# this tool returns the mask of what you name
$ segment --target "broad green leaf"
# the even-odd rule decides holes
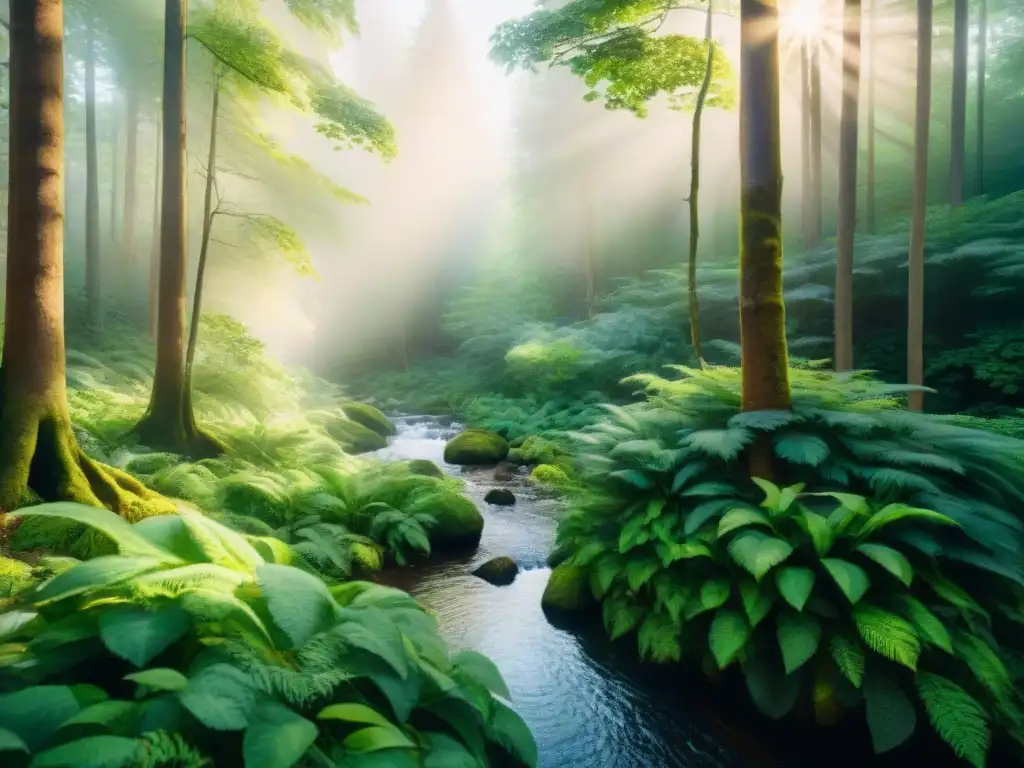
[[[631,469],[625,470],[618,470],[609,474],[609,477],[613,477],[629,485],[642,490],[647,490],[654,487],[655,482],[639,470]]]
[[[26,744],[33,753],[49,745],[53,735],[63,723],[80,711],[80,705],[69,687],[44,685],[27,688],[0,696],[0,722],[5,729],[14,733]]]
[[[483,763],[478,757],[459,741],[443,733],[427,732],[423,735],[428,745],[428,750],[423,762],[424,768],[479,768]]]
[[[358,752],[370,752],[387,749],[412,749],[417,746],[396,726],[391,726],[387,728],[376,726],[372,726],[355,731],[344,739],[343,743],[346,748]]]
[[[626,570],[627,581],[631,590],[636,591],[640,590],[658,571],[662,569],[662,561],[653,558],[647,558],[631,560],[627,563]],[[659,543],[659,547],[664,546]]]
[[[708,640],[710,649],[720,669],[723,669],[731,663],[746,644],[750,637],[751,629],[744,615],[737,611],[726,609],[719,609],[716,613],[710,627]]]
[[[688,483],[704,472],[708,470],[708,465],[706,462],[694,461],[688,463],[675,474],[671,488],[671,493],[676,494]]]
[[[242,730],[248,725],[249,717],[255,704],[255,692],[249,677],[235,667],[222,663],[217,663],[203,668],[190,680],[187,689],[179,694],[180,701],[191,714],[208,728],[229,731]]]
[[[945,678],[920,671],[917,676],[918,693],[931,723],[941,738],[952,747],[956,755],[976,768],[985,768],[991,737],[988,715],[982,705],[959,686]]]
[[[857,688],[861,686],[864,674],[865,664],[865,655],[863,650],[855,639],[851,638],[844,634],[837,634],[832,636],[830,643],[830,652],[840,672]]]
[[[143,744],[140,740],[108,735],[92,736],[67,743],[36,754],[31,763],[32,768],[118,768],[133,765]]]
[[[704,608],[709,610],[717,608],[723,605],[728,599],[731,593],[732,586],[729,580],[725,578],[713,578],[705,581],[701,584],[700,591],[700,603]]]
[[[662,566],[666,567],[679,560],[690,559],[698,557],[712,557],[712,552],[704,543],[688,540],[682,542],[669,544],[659,543],[656,548]]]
[[[732,510],[725,514],[719,522],[717,535],[720,538],[738,529],[750,526],[761,526],[771,529],[771,522],[768,516],[761,511],[747,508],[740,508]]]
[[[684,523],[684,534],[688,536],[693,535],[706,523],[719,514],[735,505],[735,500],[726,498],[719,498],[702,502],[694,507],[685,514]]]
[[[778,504],[774,511],[776,513],[785,513],[788,511],[799,494],[805,486],[802,482],[794,485],[788,486],[781,490]]]
[[[707,497],[732,496],[736,494],[736,487],[730,484],[717,481],[706,481],[695,485],[681,492],[680,497]]]
[[[751,626],[756,628],[761,621],[769,614],[775,598],[762,584],[745,577],[738,580],[739,590],[745,613]]]
[[[0,640],[11,635],[15,634],[37,617],[39,614],[33,611],[19,610],[12,609],[0,614]]]
[[[119,555],[98,557],[88,560],[58,574],[42,584],[31,596],[32,601],[37,604],[53,602],[85,592],[91,589],[114,586],[129,580],[137,576],[163,567],[166,563],[162,559],[150,557],[127,557]]]
[[[800,566],[782,567],[775,574],[776,585],[781,596],[793,607],[798,611],[802,611],[813,589],[815,583],[816,575],[812,569]]]
[[[18,735],[11,731],[4,728],[0,728],[0,753],[14,751],[18,751],[28,753],[29,751],[28,747]]]
[[[451,663],[453,668],[460,671],[484,686],[489,690],[507,700],[511,700],[511,694],[497,667],[491,659],[475,651],[468,649],[460,652],[452,658]]]
[[[400,631],[384,609],[372,607],[350,607],[339,610],[338,617],[340,622],[332,631],[349,646],[365,650],[382,660],[403,679],[409,676],[409,662]]]
[[[903,614],[914,627],[921,640],[944,650],[948,653],[953,653],[953,645],[949,632],[939,618],[922,603],[909,595],[903,594],[896,598],[902,609]]]
[[[124,679],[129,680],[153,690],[174,692],[184,690],[188,685],[188,679],[178,671],[170,668],[153,668],[126,675]]]
[[[625,599],[620,598],[616,599],[606,599],[602,606],[602,617],[607,632],[612,640],[618,639],[635,628],[646,611],[643,607],[629,604]]]
[[[989,690],[996,699],[1005,701],[1013,688],[1013,681],[1003,661],[993,648],[983,639],[977,635],[959,632],[954,639],[954,647],[956,654],[963,660],[979,683]]]
[[[629,519],[622,528],[620,532],[618,549],[619,553],[625,553],[636,547],[646,543],[650,537],[643,515],[638,515]]]
[[[444,721],[478,759],[479,763],[485,763],[486,748],[482,727],[482,713],[465,699],[449,696],[432,703],[429,707],[430,713]]]
[[[278,627],[291,639],[293,648],[300,648],[314,635],[328,628],[335,620],[338,607],[321,579],[293,567],[271,564],[258,566],[256,572],[261,590],[266,598],[269,611]]]
[[[902,520],[911,519],[927,523],[955,526],[959,527],[958,523],[950,517],[931,510],[913,507],[900,503],[890,504],[873,514],[862,527],[859,533],[861,540],[868,538],[883,527]]]
[[[892,679],[882,673],[871,672],[864,678],[863,689],[868,724],[875,753],[880,754],[890,750],[902,744],[910,738],[916,726],[916,714],[914,706],[906,695]]]
[[[800,516],[796,518],[798,524],[811,538],[815,551],[819,557],[825,557],[831,549],[835,539],[836,533],[827,520],[811,510],[801,508]]]
[[[172,605],[164,609],[152,611],[142,609],[108,610],[101,613],[99,617],[100,635],[105,645],[113,654],[130,662],[137,667],[143,667],[184,636],[191,626],[190,615],[177,606]]]
[[[870,579],[864,570],[855,564],[836,558],[824,558],[821,562],[829,572],[833,579],[852,604],[857,604],[870,586]]]
[[[681,658],[682,650],[680,639],[680,629],[676,621],[673,617],[661,612],[655,612],[648,615],[638,631],[638,646],[640,658],[645,660],[649,659],[657,663],[672,661],[678,662]]]
[[[490,739],[503,747],[507,752],[530,768],[536,768],[538,759],[537,746],[529,729],[517,713],[500,701],[495,701],[492,715],[488,727],[488,735]]]
[[[777,636],[786,674],[791,674],[812,658],[818,648],[822,632],[821,626],[817,620],[805,614],[783,611],[776,616]]]
[[[912,565],[906,557],[898,551],[885,545],[874,543],[864,543],[856,547],[857,551],[875,562],[909,587],[912,583],[914,572]]]
[[[658,519],[661,515],[665,507],[667,500],[663,498],[655,498],[648,501],[643,518],[645,523],[649,524]]]
[[[757,477],[751,477],[751,481],[753,482],[761,489],[765,496],[764,500],[760,504],[761,507],[768,509],[777,509],[781,496],[781,489],[769,480]]]
[[[788,714],[796,703],[800,689],[800,674],[786,675],[780,663],[760,652],[750,655],[742,664],[746,685],[753,701],[760,712],[770,718],[779,719]]]
[[[695,431],[682,439],[680,445],[714,458],[729,461],[735,459],[748,444],[753,441],[755,434],[749,430],[741,428],[737,429],[707,429]]]
[[[83,524],[107,536],[116,544],[120,555],[132,558],[150,558],[165,563],[181,562],[174,555],[153,545],[137,532],[132,525],[123,518],[107,509],[70,502],[56,502],[18,509],[16,515],[21,518],[35,517],[64,519]]]
[[[342,703],[331,705],[321,710],[317,716],[318,719],[331,719],[377,726],[385,728],[394,727],[394,724],[383,715],[365,704],[354,703]]]
[[[108,726],[108,730],[114,730],[114,725],[127,722],[135,715],[139,707],[139,703],[116,700],[107,700],[95,703],[83,709],[63,724],[61,728],[73,725],[99,725]]]
[[[775,455],[782,459],[796,464],[813,467],[819,466],[829,455],[829,448],[827,443],[819,437],[814,435],[794,432],[773,435],[773,450]]]
[[[810,496],[823,496],[832,498],[840,502],[842,507],[858,515],[866,515],[870,513],[870,506],[867,500],[862,496],[847,493],[835,492],[818,492],[806,494]]]
[[[727,547],[729,554],[735,562],[759,580],[773,568],[783,562],[792,554],[793,548],[789,543],[781,539],[773,537],[759,531],[744,531],[730,541]]]
[[[243,753],[245,768],[291,768],[299,762],[318,736],[318,730],[315,724],[285,707],[273,701],[265,701],[257,705],[250,717],[249,726],[245,732],[243,740]]]
[[[897,615],[872,605],[860,604],[853,608],[854,621],[860,635],[870,649],[890,660],[915,670],[921,650],[920,642],[911,624]]]

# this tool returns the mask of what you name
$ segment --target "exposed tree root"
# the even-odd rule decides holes
[[[197,426],[190,397],[186,396],[181,408],[164,409],[151,407],[134,428],[133,431],[144,445],[151,448],[175,453],[186,456],[194,460],[217,457],[228,452],[227,446],[213,435]]]

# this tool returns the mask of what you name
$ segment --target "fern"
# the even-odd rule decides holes
[[[931,723],[941,738],[953,749],[957,756],[965,760],[976,768],[984,768],[989,748],[991,737],[987,714],[979,703],[956,684],[938,675],[920,672],[917,676],[918,693]]]

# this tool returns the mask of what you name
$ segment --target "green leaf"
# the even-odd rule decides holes
[[[695,461],[687,464],[675,474],[671,488],[671,494],[676,494],[689,482],[704,472],[708,471],[709,465],[705,462]]]
[[[619,480],[629,485],[642,490],[647,490],[654,487],[655,482],[639,470],[631,469],[614,471],[608,475]]]
[[[800,566],[793,566],[780,568],[775,575],[776,585],[782,597],[793,607],[798,611],[802,611],[812,592],[816,577],[812,569]]]
[[[723,669],[731,663],[739,652],[743,649],[750,637],[751,629],[744,615],[737,611],[728,609],[719,609],[716,613],[710,627],[709,634],[709,647],[718,665],[719,669]]]
[[[203,668],[190,680],[187,689],[179,694],[180,701],[191,714],[208,728],[228,731],[243,730],[248,724],[248,718],[255,704],[255,692],[249,679],[243,672],[227,664],[217,663]]]
[[[836,533],[827,520],[811,510],[801,508],[800,516],[796,518],[797,523],[811,538],[815,551],[819,557],[825,557],[832,548]]]
[[[975,678],[999,700],[1007,700],[1013,687],[1013,681],[1001,658],[987,642],[974,634],[958,633],[955,639],[954,648],[956,653],[970,669]]]
[[[910,562],[902,553],[890,547],[881,544],[871,543],[864,543],[857,546],[856,550],[865,556],[874,561],[902,582],[909,587],[913,579],[914,571]]]
[[[170,668],[153,668],[126,675],[124,679],[129,680],[153,690],[177,692],[185,689],[188,685],[188,679],[178,671]]]
[[[804,420],[800,416],[791,411],[785,410],[760,410],[741,412],[731,417],[726,424],[731,428],[747,428],[762,431],[772,431],[781,427]]]
[[[641,659],[645,660],[649,659],[657,663],[664,663],[670,661],[678,662],[681,658],[682,651],[679,625],[673,618],[659,611],[650,614],[640,627],[638,634],[638,648]]]
[[[890,750],[904,743],[912,734],[916,725],[916,714],[914,706],[903,691],[887,675],[871,672],[864,678],[863,687],[867,719],[875,753],[880,754]]]
[[[384,728],[395,727],[393,723],[379,712],[364,704],[349,702],[330,705],[320,711],[316,718],[321,719],[329,719],[340,720],[348,722],[379,726]]]
[[[890,660],[915,670],[921,649],[920,642],[912,625],[901,617],[877,607],[866,604],[861,604],[854,607],[854,621],[860,635],[870,649]]]
[[[949,653],[953,654],[953,644],[949,633],[944,624],[922,603],[909,595],[903,594],[896,597],[897,601],[902,607],[904,615],[914,627],[920,639]]]
[[[299,762],[319,735],[316,725],[287,708],[273,701],[265,701],[257,705],[252,714],[243,738],[243,753],[245,768],[291,768]]]
[[[751,626],[755,628],[769,613],[774,601],[774,596],[759,583],[751,579],[743,577],[738,580],[740,596],[746,615]]]
[[[617,556],[607,555],[597,560],[590,572],[589,583],[595,598],[599,600],[604,598],[621,571],[621,560]]]
[[[293,567],[271,564],[258,566],[256,573],[261,590],[266,598],[269,611],[276,624],[291,640],[293,648],[300,648],[314,635],[328,628],[335,620],[338,607],[321,579]]]
[[[787,559],[793,553],[793,547],[787,542],[781,539],[770,536],[759,531],[745,531],[734,538],[727,546],[728,551],[733,560],[759,580],[773,568]]]
[[[864,674],[865,664],[865,653],[855,639],[851,638],[844,634],[837,634],[832,636],[830,643],[830,650],[832,657],[841,673],[857,688],[861,686]]]
[[[705,580],[701,585],[700,592],[700,603],[705,609],[710,610],[720,607],[727,601],[731,593],[732,586],[729,580],[721,577]]]
[[[99,557],[88,560],[58,574],[42,584],[31,596],[33,603],[40,604],[58,601],[93,589],[113,586],[129,580],[137,576],[160,568],[165,565],[163,559],[126,557],[117,555]]]
[[[837,492],[817,492],[806,494],[810,496],[821,496],[830,497],[840,502],[842,508],[850,511],[857,515],[866,515],[870,513],[870,505],[866,499],[862,496],[847,493]]]
[[[622,528],[620,532],[618,548],[619,553],[625,553],[636,547],[646,543],[651,536],[646,528],[646,523],[643,516],[638,515],[629,519]]]
[[[652,558],[643,558],[645,559],[631,560],[627,563],[626,570],[627,581],[631,590],[637,591],[653,577],[658,571],[662,569],[662,563],[658,559]]]
[[[818,621],[809,615],[797,613],[781,612],[776,616],[777,636],[786,674],[791,674],[811,659],[817,650],[821,638],[822,630]]]
[[[742,664],[746,685],[753,701],[760,712],[770,718],[779,720],[791,711],[797,700],[800,689],[800,674],[787,675],[779,662],[759,650],[748,657]]]
[[[819,437],[814,435],[795,432],[789,432],[784,434],[773,436],[773,451],[776,456],[792,463],[813,467],[819,466],[829,455],[829,448],[827,443]]]
[[[0,640],[18,632],[37,617],[39,614],[33,611],[17,610],[9,610],[0,614]]]
[[[708,429],[695,431],[682,439],[680,445],[711,457],[728,461],[735,459],[748,444],[753,441],[755,434],[749,430],[741,428],[737,429]]]
[[[191,620],[189,614],[177,606],[172,605],[161,610],[151,611],[142,609],[110,610],[102,612],[99,617],[100,635],[105,645],[113,654],[130,662],[137,667],[143,667],[184,636],[191,626]]]
[[[339,610],[338,617],[340,623],[334,628],[334,633],[348,645],[367,651],[383,661],[403,679],[409,676],[409,662],[400,631],[384,609],[372,607],[351,607]]]
[[[105,535],[116,544],[120,555],[127,557],[151,558],[163,563],[181,562],[175,556],[153,545],[137,532],[132,525],[123,518],[107,509],[69,502],[57,502],[18,509],[16,515],[20,518],[38,517],[63,519],[83,524]]]
[[[491,659],[475,651],[467,649],[460,652],[451,659],[452,667],[458,670],[485,687],[490,691],[507,700],[511,700],[511,694],[498,668]]]
[[[774,512],[779,514],[787,512],[805,486],[803,482],[783,488],[781,491],[778,504]]]
[[[730,484],[716,481],[706,481],[695,485],[681,493],[680,496],[685,497],[707,497],[730,496],[737,494],[736,487]]]
[[[631,605],[623,598],[616,599],[606,599],[602,606],[602,615],[604,624],[611,640],[615,640],[633,630],[645,613],[645,609],[639,606]]]
[[[65,686],[51,686],[47,685],[27,688],[0,696],[0,721],[5,729],[14,733],[27,744],[31,752],[36,752],[49,744],[53,735],[65,721],[72,717],[80,711],[80,706],[71,689]]]
[[[719,522],[717,536],[721,538],[731,532],[747,526],[762,526],[771,529],[771,522],[767,515],[758,510],[746,508],[730,510]]]
[[[61,728],[73,725],[99,725],[108,726],[108,730],[114,730],[113,725],[128,722],[136,712],[139,705],[135,702],[131,702],[115,700],[104,700],[91,705],[82,710],[63,724]]]
[[[500,701],[495,701],[493,711],[488,728],[488,737],[528,767],[533,768],[537,766],[538,757],[537,746],[529,729],[517,713]]]
[[[701,557],[712,558],[712,552],[704,543],[689,540],[677,543],[665,544],[660,542],[655,546],[662,566],[667,567],[676,561]],[[629,571],[630,564],[627,564],[627,578]],[[633,587],[631,581],[631,588],[635,590],[639,587]]]
[[[859,539],[864,540],[882,528],[898,521],[910,519],[928,523],[932,523],[959,527],[958,523],[950,517],[931,510],[913,507],[900,503],[890,504],[871,515],[859,532]]]
[[[134,762],[142,744],[139,740],[108,735],[100,735],[85,738],[64,744],[36,754],[31,764],[33,768],[119,768],[130,765]]]
[[[354,732],[345,738],[343,743],[346,748],[357,752],[372,752],[387,749],[414,749],[416,745],[397,727],[391,726],[387,728],[376,726],[372,726]]]
[[[955,683],[937,675],[919,672],[917,676],[918,692],[930,721],[941,738],[952,747],[957,756],[967,761],[975,768],[985,768],[991,737],[988,716],[981,704]]]
[[[24,742],[18,735],[11,731],[0,727],[0,753],[14,751],[29,752],[28,746]]]
[[[760,504],[761,507],[768,509],[777,509],[781,498],[781,489],[769,480],[757,477],[751,477],[751,481],[753,482],[761,489],[765,496],[764,500]]]
[[[870,579],[864,570],[855,564],[836,558],[825,558],[820,561],[829,572],[833,579],[852,604],[858,603],[870,586]]]
[[[684,534],[688,536],[693,535],[707,522],[723,511],[735,505],[735,500],[726,498],[719,498],[702,502],[694,507],[685,514],[684,523]]]

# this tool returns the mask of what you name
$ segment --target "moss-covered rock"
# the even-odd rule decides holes
[[[511,463],[528,465],[549,464],[554,464],[562,454],[555,443],[538,435],[529,435],[519,445],[512,448],[508,455],[508,459]]]
[[[340,443],[343,449],[349,454],[360,454],[382,449],[388,446],[386,437],[353,420],[340,418],[326,424],[325,427],[329,435]]]
[[[593,594],[590,590],[584,569],[569,562],[564,562],[553,569],[543,594],[541,604],[545,610],[572,612],[581,611],[591,606],[594,602]]]
[[[513,492],[506,489],[491,489],[485,496],[485,502],[491,504],[502,506],[510,506],[516,504],[516,498]]]
[[[563,469],[553,465],[542,464],[534,468],[529,477],[532,482],[543,487],[556,488],[565,488],[572,484],[572,480]]]
[[[397,434],[397,428],[380,410],[368,404],[356,402],[348,402],[341,406],[342,412],[352,420],[378,434],[385,437]]]
[[[547,565],[552,569],[556,568],[567,560],[573,553],[571,547],[563,545],[555,548],[549,555],[546,561]]]
[[[444,454],[444,461],[449,464],[462,465],[493,465],[505,459],[509,451],[509,444],[503,437],[495,433],[482,430],[466,430],[457,435],[446,444]]]
[[[426,459],[415,459],[405,462],[411,474],[436,478],[440,479],[444,477],[444,471],[435,463]]]
[[[487,561],[472,572],[476,576],[494,585],[503,586],[511,584],[515,579],[519,570],[515,561],[507,556],[499,556]]]
[[[482,533],[484,522],[482,515],[472,501],[461,495],[452,491],[443,490],[431,494],[418,504],[418,511],[426,512],[434,517],[438,523],[428,531],[432,549],[438,550],[463,549],[475,547],[479,542]]]
[[[32,580],[32,568],[26,563],[6,557],[0,556],[0,598],[10,597],[19,592],[31,584]]]

